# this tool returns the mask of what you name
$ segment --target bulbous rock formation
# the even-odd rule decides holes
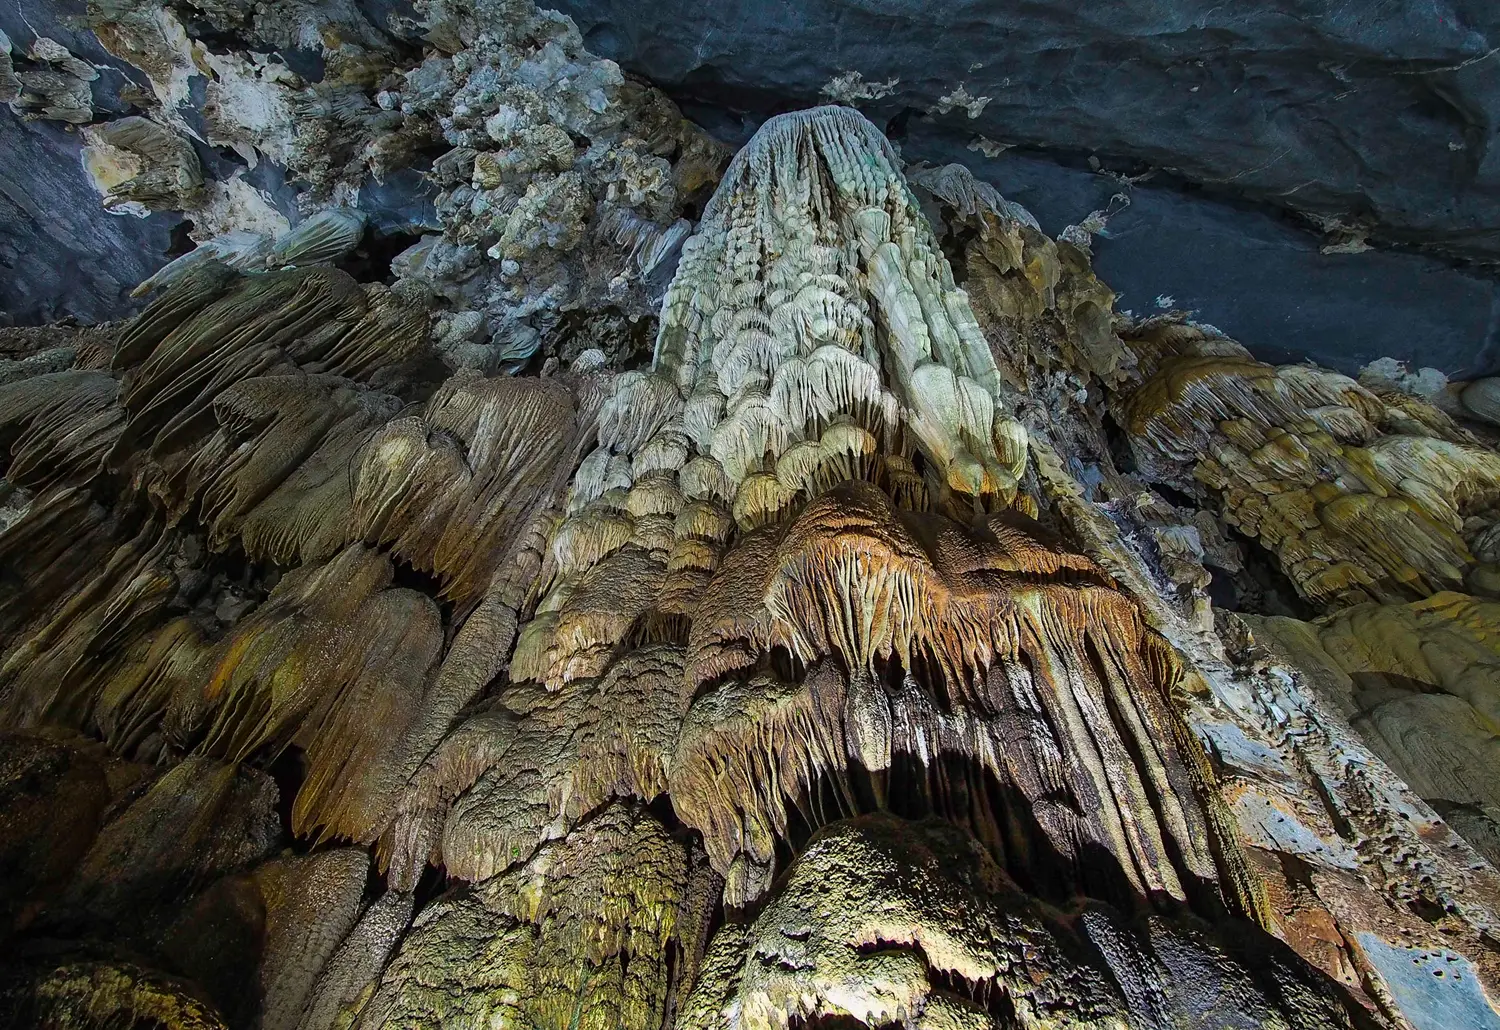
[[[1068,918],[1027,897],[993,862],[979,843],[944,821],[905,823],[886,815],[868,815],[832,825],[812,840],[773,900],[750,925],[728,925],[717,933],[705,959],[705,975],[685,1005],[681,1026],[783,1029],[804,1020],[846,1016],[863,1025],[998,1027],[1194,1025],[1195,1013],[1210,1011],[1258,1026],[1327,1027],[1352,1025],[1315,974],[1275,948],[1256,955],[1259,967],[1250,971],[1234,956],[1235,940],[1217,941],[1202,926],[1183,931],[1155,918],[1133,928],[1108,906],[1093,904]]]
[[[150,303],[127,324],[0,336],[0,852],[4,1017],[58,1026],[655,1028],[1494,1025],[1500,885],[1485,769],[1492,761],[1496,619],[1488,589],[1500,463],[1482,436],[1434,410],[1308,367],[1273,368],[1181,319],[1125,324],[1089,265],[1085,230],[1052,241],[1017,207],[958,166],[905,173],[891,144],[855,111],[831,106],[772,118],[730,163],[694,231],[676,213],[718,166],[666,102],[586,53],[570,22],[508,3],[435,15],[434,52],[397,77],[382,54],[378,103],[350,70],[379,40],[340,44],[341,81],[311,92],[298,148],[339,119],[392,149],[328,156],[316,187],[337,196],[436,123],[450,150],[433,163],[445,232],[401,254],[384,284],[334,266],[367,229],[361,215],[330,205],[289,231],[217,237],[143,285]],[[1284,575],[1320,622],[1215,611],[1206,565]],[[212,131],[254,152],[275,140],[234,121],[233,88],[291,105],[294,90],[271,76],[250,83],[220,61]],[[631,367],[621,325],[680,246],[649,366]],[[117,18],[111,45],[161,58],[151,81],[169,84],[175,65],[138,14]],[[156,203],[172,185],[142,175],[116,183],[121,203]],[[159,132],[125,124],[107,145],[153,155]],[[606,265],[620,282],[606,303],[590,288]]]
[[[545,845],[527,861],[463,894],[436,902],[417,919],[356,1027],[427,1025],[484,1026],[512,1022],[539,1027],[627,1027],[660,1025],[670,992],[693,979],[693,964],[682,957],[702,949],[704,911],[691,905],[694,885],[687,848],[646,811],[615,804],[562,840]]]

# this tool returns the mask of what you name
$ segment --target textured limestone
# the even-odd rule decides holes
[[[1256,637],[1281,652],[1339,707],[1372,748],[1492,863],[1500,858],[1500,799],[1494,790],[1500,710],[1500,605],[1488,600],[1455,593],[1444,593],[1407,605],[1359,605],[1311,625],[1280,617],[1253,622]]]
[[[1201,927],[1182,928],[1158,918],[1133,927],[1107,906],[1095,905],[1069,920],[1026,897],[972,839],[944,822],[904,823],[887,816],[866,816],[832,825],[809,844],[771,902],[748,927],[728,926],[717,933],[705,962],[718,976],[706,977],[686,1004],[682,1026],[784,1029],[801,1021],[843,1017],[869,1027],[898,1022],[921,1027],[1077,1026],[1130,1027],[1169,1025],[1203,1011],[1244,1019],[1252,1025],[1307,1028],[1356,1025],[1330,989],[1276,950],[1237,954],[1233,934],[1215,942]]]
[[[561,840],[544,846],[530,861],[465,893],[436,903],[420,915],[355,1026],[488,1026],[511,1021],[541,1028],[583,1027],[592,1030],[660,1025],[674,973],[666,960],[669,942],[703,931],[681,919],[690,893],[688,850],[670,838],[652,815],[615,804]]]
[[[1476,558],[1470,546],[1493,525],[1495,500],[1500,499],[1500,460],[1442,414],[1416,398],[1383,400],[1348,378],[1304,366],[1273,367],[1254,361],[1232,341],[1188,326],[1165,324],[1148,328],[1128,341],[1138,361],[1138,384],[1123,388],[1113,409],[1128,433],[1145,476],[1214,501],[1226,521],[1273,552],[1300,592],[1314,603],[1343,605],[1368,600],[1402,600],[1457,588],[1489,564]]]

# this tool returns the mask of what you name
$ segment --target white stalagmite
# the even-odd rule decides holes
[[[690,240],[665,300],[652,368],[619,374],[600,415],[597,447],[573,479],[565,517],[552,538],[553,576],[539,611],[564,615],[582,577],[620,551],[666,551],[668,573],[659,600],[662,612],[687,611],[732,533],[780,523],[822,493],[850,479],[873,480],[905,507],[966,513],[1015,503],[1028,452],[1025,430],[1005,412],[998,369],[972,312],[882,133],[854,110],[831,106],[771,118],[734,159]],[[547,614],[523,638],[566,650],[567,618]]]
[[[995,444],[1014,435],[998,401],[999,373],[972,312],[899,169],[899,159],[877,128],[852,109],[829,106],[773,117],[733,160],[694,237],[685,244],[682,264],[665,301],[654,361],[655,373],[675,382],[688,400],[684,427],[701,452],[711,453],[735,484],[776,467],[788,449],[819,438],[829,425],[849,421],[883,437],[886,452],[908,457],[914,445],[928,458],[937,494],[1002,505],[1015,495],[1014,450],[1002,457]],[[805,456],[779,468],[801,469]],[[758,487],[756,507],[770,497]],[[816,480],[798,473],[799,484]]]

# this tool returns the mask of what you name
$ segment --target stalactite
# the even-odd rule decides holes
[[[980,518],[969,531],[939,516],[902,513],[877,489],[855,482],[821,496],[786,528],[779,544],[756,548],[758,561],[732,550],[697,610],[684,691],[696,697],[672,778],[672,795],[685,820],[703,830],[710,855],[722,873],[745,861],[765,868],[786,825],[785,808],[869,753],[881,756],[867,771],[888,770],[893,752],[926,767],[957,756],[1025,794],[1032,814],[1061,856],[1076,855],[1089,842],[1112,853],[1136,891],[1183,897],[1182,877],[1214,877],[1187,768],[1172,751],[1168,696],[1178,674],[1170,651],[1141,626],[1133,608],[1086,557],[1050,549],[1018,519]],[[839,663],[807,678],[806,693],[763,676],[744,684],[725,679],[742,659],[782,647],[808,667],[825,657]],[[926,683],[906,679],[893,698],[872,679],[888,666],[917,671]],[[722,712],[726,727],[714,726],[710,712]]]

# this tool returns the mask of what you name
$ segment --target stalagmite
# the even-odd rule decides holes
[[[325,1030],[344,1023],[347,1013],[355,1015],[375,990],[381,973],[410,924],[414,900],[411,894],[398,891],[388,891],[369,906],[325,965],[301,1018],[297,1025],[298,1030]]]
[[[356,1024],[359,1028],[412,1025],[479,1026],[516,1024],[547,1028],[579,1027],[591,1030],[659,1025],[675,976],[667,957],[675,943],[702,929],[681,924],[689,895],[688,853],[649,813],[615,804],[561,841],[548,844],[525,863],[466,892],[435,903],[418,918]]]
[[[354,848],[325,851],[315,855],[266,863],[254,873],[265,903],[267,948],[261,964],[261,989],[264,1000],[260,1024],[263,1030],[294,1030],[318,975],[356,919],[369,861],[365,852]]]
[[[784,1028],[828,1018],[848,1018],[861,1025],[1079,1027],[1191,1025],[1195,1012],[1218,1011],[1258,1026],[1331,1027],[1352,1025],[1327,986],[1283,949],[1267,948],[1254,957],[1264,964],[1250,970],[1234,952],[1246,945],[1231,932],[1218,942],[1205,929],[1175,930],[1159,919],[1134,925],[1106,905],[1091,904],[1067,920],[1026,896],[991,860],[979,843],[943,821],[903,822],[886,815],[868,815],[832,825],[812,840],[773,900],[748,927],[726,926],[715,936],[706,962],[719,976],[705,977],[685,1004],[683,1027]]]
[[[1028,213],[962,166],[908,167],[881,131],[850,107],[821,107],[770,118],[731,160],[661,94],[587,51],[573,23],[524,1],[418,3],[424,43],[397,46],[360,5],[156,6],[132,0],[89,7],[102,50],[139,67],[129,114],[96,121],[89,66],[52,40],[0,41],[0,95],[26,116],[84,125],[84,165],[111,211],[184,211],[197,244],[138,285],[136,315],[102,327],[0,328],[0,950],[0,1018],[21,1025],[307,1030],[509,1026],[563,1030],[1234,1026],[1419,1028],[1499,1025],[1500,773],[1500,473],[1484,379],[1428,401],[1307,365],[1273,366],[1182,315],[1127,318],[1089,264],[1103,212],[1051,240]],[[433,204],[394,234],[380,197],[419,171]],[[314,47],[322,81],[308,81],[276,54]],[[297,209],[257,185],[282,168]],[[253,27],[268,53],[223,49]]]

